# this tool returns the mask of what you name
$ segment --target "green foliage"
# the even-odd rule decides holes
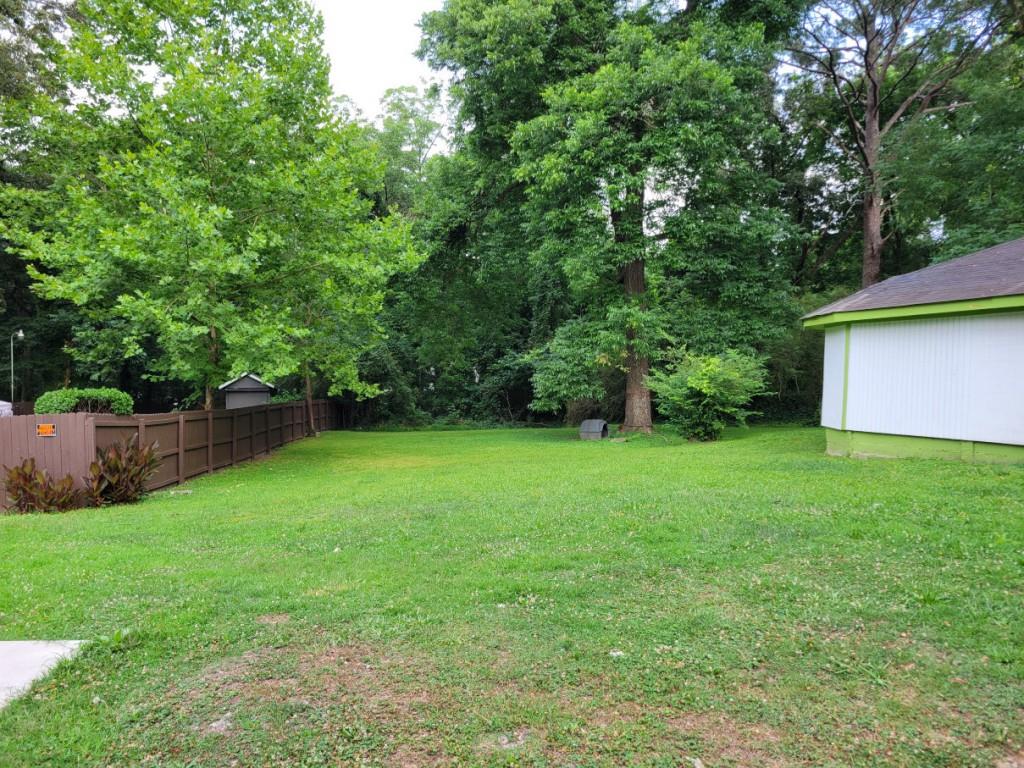
[[[97,459],[90,464],[89,473],[84,479],[86,487],[85,496],[92,506],[133,503],[140,500],[147,492],[146,485],[159,468],[158,443],[139,447],[137,435],[97,450]]]
[[[764,348],[767,375],[765,393],[757,398],[756,405],[766,419],[788,421],[813,419],[820,411],[822,386],[824,345],[819,331],[803,328],[799,317],[794,317],[785,333],[771,340]],[[806,293],[799,298],[799,315],[804,314],[844,297],[847,293],[847,289],[835,289],[824,293]]]
[[[417,205],[431,152],[437,150],[442,140],[442,126],[438,119],[441,95],[440,87],[434,84],[423,91],[411,86],[389,89],[381,101],[382,115],[381,125],[376,135],[385,168],[383,182],[380,189],[381,205],[384,211],[412,212]]]
[[[362,387],[354,361],[378,336],[376,319],[389,275],[415,264],[406,228],[398,221],[375,215],[373,196],[383,181],[383,168],[370,131],[349,120],[333,100],[320,18],[304,0],[211,0],[201,3],[167,3],[156,9],[141,0],[85,0],[77,4],[69,38],[55,59],[78,97],[70,106],[37,99],[31,143],[45,152],[50,189],[0,189],[3,206],[18,216],[0,223],[0,233],[19,245],[42,297],[75,305],[85,318],[69,347],[89,370],[117,370],[126,362],[143,365],[149,378],[184,381],[210,396],[230,370],[250,367],[255,358],[266,375],[320,374],[334,390]]]
[[[717,440],[729,423],[745,424],[747,418],[756,413],[746,409],[752,399],[764,392],[766,376],[763,360],[735,350],[728,350],[720,355],[702,355],[680,350],[670,354],[665,370],[653,371],[648,378],[648,384],[657,397],[658,411],[671,423],[679,427],[686,437],[704,441]]]
[[[35,401],[35,412],[41,414],[50,414],[80,412],[97,413],[111,413],[119,415],[129,415],[133,413],[134,405],[132,397],[126,393],[113,388],[68,388],[45,392]]]
[[[449,0],[423,18],[421,55],[432,67],[454,73],[450,90],[404,87],[386,93],[378,127],[361,124],[331,97],[321,21],[305,0],[80,0],[6,0],[0,6],[0,329],[27,331],[17,348],[17,400],[57,386],[116,383],[147,402],[200,403],[231,370],[254,369],[321,394],[345,392],[359,423],[530,420],[552,413],[620,415],[626,369],[636,356],[655,359],[677,339],[697,354],[735,347],[767,357],[771,394],[757,404],[767,412],[806,415],[815,406],[821,337],[800,332],[797,317],[821,296],[851,291],[860,280],[863,170],[849,132],[849,114],[829,82],[776,64],[780,50],[812,32],[832,40],[840,29],[795,29],[827,8],[794,0],[623,3],[604,0]],[[979,53],[978,63],[935,98],[901,114],[886,135],[879,169],[886,198],[885,273],[894,274],[1024,234],[1021,141],[1022,41],[1009,35]],[[883,123],[922,82],[903,53],[881,82]],[[918,69],[940,67],[956,46],[922,48]],[[627,296],[624,269],[641,261],[646,284]],[[842,66],[856,91],[861,65],[853,56]],[[963,31],[951,27],[933,39],[957,43]],[[952,12],[961,6],[940,3],[916,11]],[[884,15],[902,7],[873,4]]]
[[[305,400],[305,394],[298,390],[283,390],[278,392],[277,392],[271,396],[270,402],[275,404],[296,402]]]
[[[557,412],[573,401],[600,399],[604,393],[600,378],[601,359],[597,338],[598,330],[593,323],[581,321],[571,321],[561,325],[550,342],[529,356],[535,370],[532,379],[534,397],[530,407],[534,411]]]
[[[589,320],[603,324],[602,347],[612,365],[626,368],[630,350],[641,358],[654,357],[671,333],[702,349],[732,344],[755,347],[780,334],[794,315],[778,254],[793,238],[773,207],[774,184],[759,166],[759,153],[778,139],[765,114],[771,90],[765,73],[771,62],[758,27],[728,29],[711,24],[691,24],[683,40],[660,34],[659,23],[623,20],[609,35],[601,67],[551,87],[544,94],[548,112],[518,127],[512,141],[519,164],[516,175],[529,185],[533,228],[566,275]],[[635,294],[622,294],[623,270],[640,263],[647,282]]]
[[[894,212],[901,227],[918,235],[940,261],[1024,236],[1024,153],[1009,149],[1024,146],[1024,40],[993,50],[957,82],[956,100],[962,105],[946,113],[911,122],[902,128],[882,164],[888,176],[899,180],[900,192]]]
[[[60,480],[53,480],[46,471],[36,468],[35,458],[27,458],[20,465],[13,467],[4,467],[5,476],[5,488],[8,500],[7,513],[26,514],[36,512],[62,512],[81,506],[83,498],[81,492],[74,487],[74,480],[69,474]]]
[[[3,0],[0,4],[0,101],[4,108],[11,108],[39,93],[56,96],[62,93],[63,83],[53,68],[48,54],[54,45],[56,39],[65,29],[65,16],[72,11],[68,4],[51,0]]]

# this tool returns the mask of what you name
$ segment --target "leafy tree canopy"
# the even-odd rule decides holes
[[[22,245],[42,295],[81,307],[91,326],[76,338],[75,355],[100,371],[112,357],[144,358],[149,376],[188,381],[205,392],[208,407],[214,387],[232,372],[253,367],[272,377],[317,368],[335,388],[361,389],[354,360],[373,339],[384,287],[390,275],[415,263],[405,228],[395,221],[373,216],[373,195],[381,186],[384,169],[366,129],[345,120],[332,102],[320,19],[303,0],[208,0],[165,3],[159,11],[139,0],[90,0],[78,4],[71,37],[57,59],[77,96],[69,105],[38,100],[40,163],[54,176],[51,188],[33,194],[7,187],[4,200],[23,209],[22,226],[7,226],[9,236]]]

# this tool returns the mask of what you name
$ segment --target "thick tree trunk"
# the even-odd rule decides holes
[[[315,417],[313,407],[312,384],[308,366],[304,364],[303,369],[305,385],[306,407],[308,417],[309,435],[316,434]]]
[[[645,188],[641,185],[636,188],[628,190],[624,199],[612,207],[611,219],[616,245],[625,263],[622,274],[626,300],[646,308],[646,281],[644,253],[644,216]],[[650,367],[648,358],[637,351],[635,342],[636,332],[627,328],[626,339],[626,363],[627,373],[624,420],[620,428],[624,432],[637,432],[650,433],[653,429],[651,402],[651,394],[646,382]],[[633,176],[639,176],[639,169],[633,168]]]
[[[646,378],[650,369],[649,359],[637,352],[634,342],[635,334],[631,329],[627,334],[627,370],[625,416],[621,429],[625,432],[638,432],[651,433],[653,428],[650,390],[647,385]],[[642,301],[646,290],[645,263],[643,259],[636,259],[626,265],[624,275],[625,291],[628,298]]]
[[[214,398],[212,385],[211,387],[208,383],[205,388],[204,406],[204,410],[208,411],[213,410]]]
[[[881,263],[884,240],[882,233],[883,210],[881,192],[873,184],[865,191],[863,206],[863,245],[862,268],[862,287],[867,287],[879,282],[881,270]]]

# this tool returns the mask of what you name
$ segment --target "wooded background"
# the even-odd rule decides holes
[[[26,340],[16,344],[16,400],[65,384],[118,386],[147,410],[201,405],[230,374],[254,369],[290,394],[344,397],[347,424],[556,421],[597,415],[615,421],[651,413],[644,378],[681,349],[708,355],[736,349],[766,361],[770,392],[755,404],[770,418],[812,418],[820,391],[821,338],[800,329],[800,314],[865,284],[1024,235],[1024,15],[1016,0],[785,0],[700,2],[589,0],[451,0],[423,18],[420,56],[451,80],[446,87],[402,87],[387,94],[376,121],[332,100],[319,18],[303,0],[213,0],[155,8],[141,0],[15,0],[0,5],[0,337],[24,327]],[[8,381],[7,355],[1,354],[0,384]]]

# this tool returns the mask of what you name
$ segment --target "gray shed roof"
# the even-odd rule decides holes
[[[262,381],[257,375],[246,372],[236,378],[224,383],[217,388],[220,390],[226,390],[234,392],[262,392],[277,389],[273,385]]]
[[[807,319],[836,313],[910,306],[1024,294],[1024,237],[912,272],[890,278],[816,310],[803,317]]]

